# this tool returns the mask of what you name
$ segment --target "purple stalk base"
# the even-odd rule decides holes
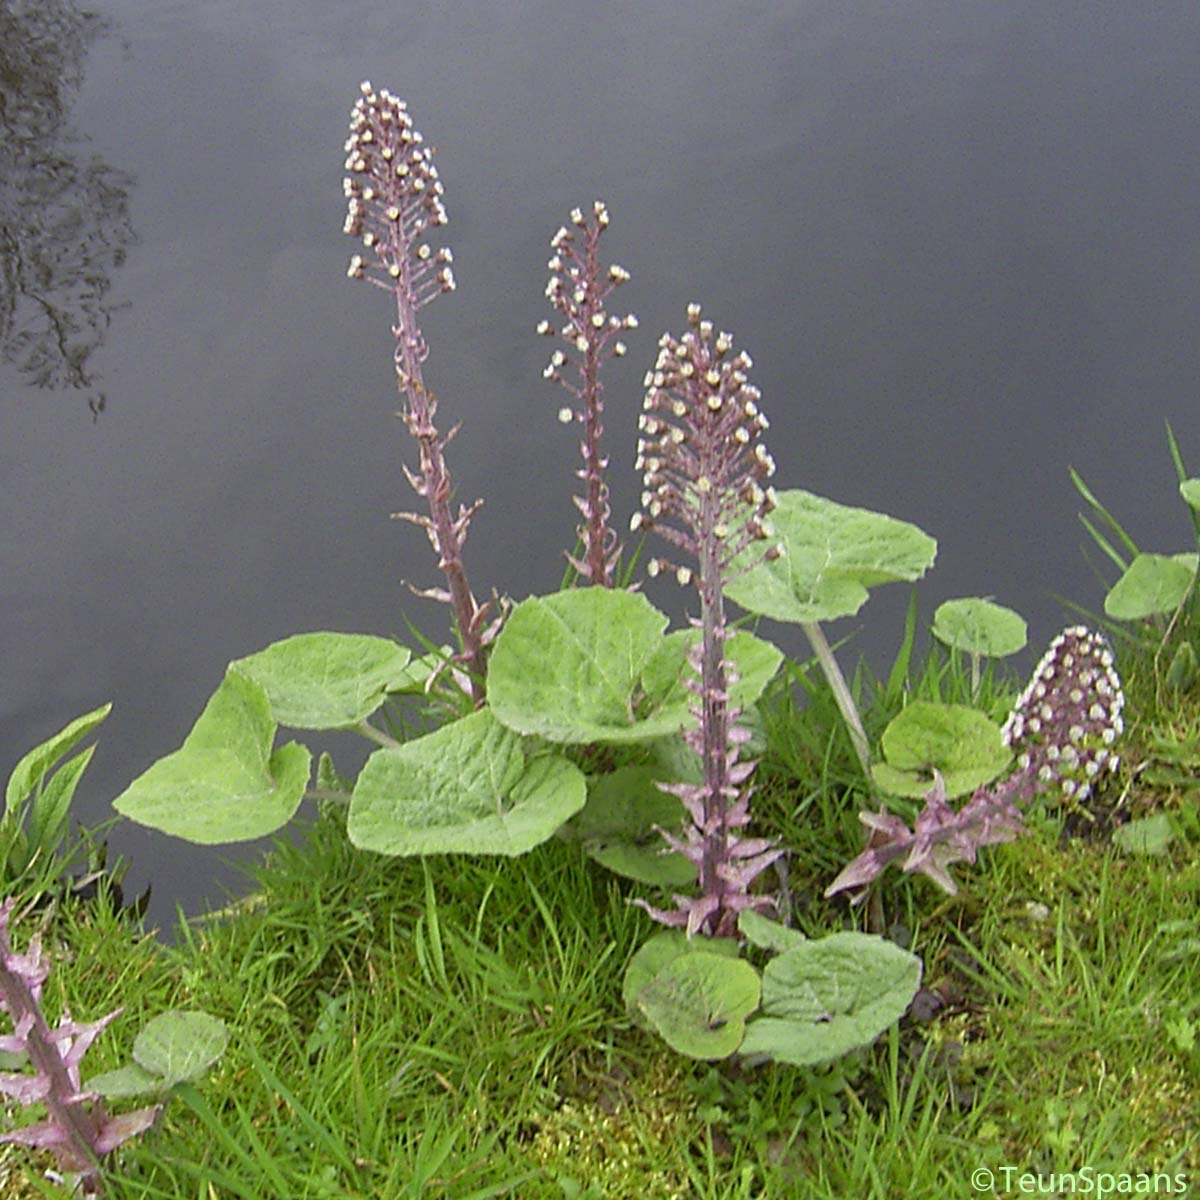
[[[545,293],[565,322],[557,331],[547,319],[539,323],[537,332],[548,337],[560,336],[571,349],[554,351],[543,377],[562,384],[581,407],[562,407],[558,418],[565,424],[577,419],[585,428],[580,448],[584,464],[575,474],[585,483],[585,495],[573,499],[585,522],[577,529],[583,545],[583,558],[566,555],[573,568],[593,585],[612,587],[621,550],[616,532],[609,525],[608,488],[602,477],[609,461],[601,452],[603,401],[599,370],[606,358],[624,356],[627,346],[617,338],[619,331],[636,328],[638,322],[632,313],[620,318],[606,312],[604,305],[611,292],[630,277],[625,269],[613,263],[602,275],[599,257],[599,239],[610,221],[607,209],[600,200],[593,204],[593,220],[586,220],[582,210],[574,209],[569,218],[580,234],[561,226],[549,243],[555,252],[546,264],[552,273]],[[569,362],[577,367],[578,383],[569,383],[561,373]]]
[[[1003,739],[1017,754],[1017,769],[999,784],[977,790],[957,812],[948,805],[943,781],[939,773],[912,830],[898,817],[885,811],[859,814],[869,832],[866,850],[844,868],[825,892],[826,898],[844,890],[856,890],[855,905],[866,897],[868,885],[893,861],[906,872],[924,873],[951,895],[958,891],[946,868],[958,861],[975,862],[979,847],[1014,840],[1025,828],[1019,804],[1028,803],[1038,792],[1056,785],[1066,799],[1081,802],[1088,798],[1100,773],[1115,770],[1119,759],[1110,749],[1123,731],[1123,695],[1111,652],[1103,639],[1083,626],[1070,627],[1055,638],[1003,726]]]
[[[401,415],[419,448],[420,472],[404,468],[408,481],[428,505],[429,516],[405,512],[392,515],[424,527],[447,581],[447,589],[426,589],[416,593],[451,605],[462,642],[457,679],[478,706],[483,703],[486,647],[498,629],[488,623],[490,604],[479,605],[469,586],[462,554],[471,518],[481,505],[480,499],[452,514],[452,487],[444,452],[459,427],[441,436],[434,422],[438,402],[423,381],[422,366],[429,353],[417,320],[417,312],[437,296],[455,289],[449,248],[433,251],[423,238],[429,228],[448,223],[437,168],[432,164],[433,148],[426,147],[402,101],[363,82],[362,95],[352,111],[345,167],[351,174],[343,181],[349,207],[343,231],[362,240],[370,261],[355,253],[347,271],[351,278],[364,279],[392,293],[396,307],[394,359],[398,386],[407,402]]]
[[[704,783],[659,785],[680,799],[693,821],[682,839],[663,832],[668,845],[697,867],[700,893],[697,897],[673,896],[677,910],[660,910],[638,901],[655,919],[693,934],[736,937],[739,912],[773,906],[769,896],[749,894],[749,883],[784,852],[763,838],[740,838],[735,831],[749,824],[753,761],[739,761],[739,751],[751,734],[735,724],[741,710],[730,705],[729,688],[738,678],[723,649],[729,634],[723,606],[723,588],[737,558],[755,544],[771,543],[771,530],[765,516],[776,506],[773,489],[760,486],[774,472],[774,463],[759,439],[769,422],[758,410],[759,391],[746,381],[751,359],[744,352],[731,356],[731,338],[700,319],[699,305],[688,306],[690,330],[679,340],[664,334],[655,368],[648,375],[636,466],[644,472],[643,510],[631,521],[631,529],[653,529],[698,564],[698,570],[652,558],[647,567],[652,576],[671,569],[682,586],[695,582],[700,597],[700,640],[688,656],[696,674],[685,682],[695,699],[691,709],[700,724],[685,736],[704,764]],[[750,565],[781,553],[778,544],[768,544]]]
[[[0,1037],[0,1051],[26,1054],[36,1073],[0,1073],[0,1092],[27,1106],[40,1102],[46,1109],[46,1120],[0,1135],[0,1141],[53,1150],[60,1170],[81,1173],[85,1195],[100,1195],[102,1188],[99,1160],[122,1143],[151,1127],[162,1106],[156,1105],[114,1118],[108,1115],[98,1094],[82,1091],[79,1063],[100,1032],[120,1013],[119,1009],[90,1024],[75,1023],[66,1012],[55,1029],[51,1030],[41,1010],[41,991],[49,970],[36,935],[23,956],[14,952],[9,937],[9,922],[15,903],[10,899],[0,905],[0,1008],[12,1018],[14,1033]]]

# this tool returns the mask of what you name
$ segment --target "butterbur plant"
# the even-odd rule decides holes
[[[658,557],[647,562],[650,575],[672,570],[681,585],[695,584],[700,603],[700,617],[691,621],[702,633],[688,655],[696,675],[684,683],[695,699],[691,711],[699,723],[684,736],[703,763],[703,784],[659,784],[680,799],[693,822],[682,838],[664,833],[668,845],[696,865],[700,895],[675,897],[676,911],[644,906],[660,922],[718,936],[734,936],[740,911],[770,906],[770,897],[749,894],[748,884],[783,853],[766,839],[741,837],[736,831],[748,825],[753,762],[740,760],[740,750],[751,734],[736,723],[741,710],[731,705],[729,690],[739,677],[724,653],[729,634],[724,607],[724,587],[737,559],[754,544],[763,548],[750,564],[780,556],[767,517],[776,504],[773,488],[764,485],[774,471],[774,462],[759,438],[769,424],[758,408],[760,393],[746,378],[752,361],[744,351],[733,355],[731,337],[700,317],[699,304],[688,307],[689,330],[679,340],[665,333],[654,369],[647,374],[636,466],[645,473],[642,509],[630,522],[633,529],[653,530],[683,554],[677,564]],[[736,572],[749,569],[743,560]]]
[[[893,862],[907,872],[923,873],[952,895],[958,890],[947,868],[957,862],[974,863],[980,847],[1014,840],[1025,829],[1021,806],[1039,793],[1057,788],[1065,799],[1079,804],[1089,798],[1100,775],[1115,770],[1119,760],[1112,747],[1122,732],[1124,698],[1111,651],[1102,637],[1080,625],[1063,630],[1052,642],[1002,727],[1002,740],[1016,753],[1016,769],[998,784],[981,787],[957,811],[948,803],[943,779],[938,775],[912,830],[903,819],[887,811],[860,813],[860,820],[869,832],[866,850],[846,866],[826,890],[825,896],[855,889],[855,904],[865,898],[867,886]]]
[[[100,1160],[122,1143],[151,1127],[161,1108],[157,1104],[120,1116],[109,1116],[98,1093],[82,1088],[79,1064],[99,1033],[121,1013],[119,1009],[91,1023],[76,1023],[67,1012],[53,1029],[49,1026],[41,1007],[42,988],[50,970],[36,934],[23,955],[13,951],[8,928],[15,902],[10,899],[0,905],[0,1008],[12,1019],[13,1033],[0,1037],[0,1051],[26,1056],[34,1072],[0,1072],[0,1091],[24,1106],[43,1105],[46,1119],[0,1135],[0,1140],[53,1150],[61,1170],[79,1174],[85,1195],[101,1194]]]
[[[408,481],[428,506],[428,515],[404,512],[394,515],[425,528],[448,586],[426,589],[417,594],[450,604],[462,644],[457,660],[467,673],[459,678],[478,707],[483,702],[486,646],[496,629],[488,624],[490,605],[477,602],[468,581],[462,554],[471,518],[483,502],[479,500],[452,513],[450,477],[444,451],[459,427],[442,436],[435,424],[437,399],[424,383],[423,366],[429,352],[418,321],[418,312],[436,297],[455,288],[449,248],[432,249],[425,235],[447,224],[442,185],[432,159],[434,149],[426,146],[403,102],[365,82],[352,112],[343,187],[349,204],[343,231],[361,240],[365,253],[351,257],[348,276],[367,280],[392,294],[396,308],[394,360],[398,387],[406,401],[401,416],[419,448],[419,472],[404,468]]]
[[[393,355],[405,421],[419,448],[419,469],[407,473],[428,511],[407,517],[426,529],[447,585],[427,593],[450,604],[461,643],[451,667],[476,710],[401,741],[370,720],[393,697],[427,690],[441,668],[438,654],[419,657],[389,638],[330,632],[293,635],[234,662],[180,748],[139,775],[114,804],[135,821],[198,843],[226,843],[269,835],[290,820],[305,796],[346,807],[346,837],[359,849],[387,855],[523,854],[560,833],[577,837],[598,862],[670,893],[696,873],[698,893],[649,911],[664,924],[627,982],[627,997],[676,1049],[706,1057],[739,1052],[791,1062],[825,1061],[869,1041],[900,1015],[916,988],[918,960],[865,934],[802,945],[778,927],[748,933],[773,901],[750,886],[783,852],[766,838],[747,836],[754,762],[742,757],[750,735],[739,719],[763,694],[783,658],[776,646],[726,622],[725,596],[754,613],[810,624],[855,613],[875,584],[919,577],[931,563],[935,544],[914,527],[797,491],[776,494],[749,360],[691,306],[687,333],[664,337],[647,386],[636,458],[646,487],[632,529],[658,532],[676,553],[647,566],[698,590],[699,612],[690,629],[667,632],[671,621],[640,592],[614,586],[620,546],[610,524],[600,371],[637,320],[610,312],[613,292],[629,274],[599,257],[609,214],[602,203],[575,211],[551,241],[549,299],[556,313],[540,330],[558,341],[545,374],[572,396],[560,417],[583,427],[579,543],[569,560],[587,586],[524,599],[503,611],[503,629],[469,587],[462,552],[475,504],[452,512],[445,446],[422,370],[428,353],[418,322],[422,306],[454,286],[450,254],[425,240],[445,223],[441,181],[403,103],[364,83],[346,145],[347,233],[362,241],[348,273],[388,290],[396,306]],[[340,776],[326,754],[318,760],[298,741],[276,744],[279,729],[354,730],[378,744],[353,782]],[[742,937],[776,955],[763,971],[736,959]],[[675,854],[642,854],[662,834]]]
[[[549,242],[554,252],[547,265],[552,274],[545,293],[564,323],[557,328],[547,319],[539,323],[537,333],[566,342],[568,350],[556,349],[543,373],[546,378],[562,384],[577,403],[560,408],[559,419],[564,425],[578,420],[585,432],[580,447],[583,463],[576,476],[584,482],[584,495],[573,498],[584,520],[578,531],[583,556],[566,555],[574,570],[593,585],[612,586],[620,549],[616,532],[608,523],[611,513],[604,474],[609,462],[601,450],[603,397],[600,369],[606,358],[625,356],[626,344],[618,338],[621,331],[638,327],[634,313],[619,318],[604,308],[612,291],[631,277],[624,268],[614,263],[604,270],[599,257],[599,241],[609,222],[608,210],[602,201],[595,201],[590,221],[578,207],[569,214],[574,230],[562,226]],[[573,366],[574,382],[563,373]]]

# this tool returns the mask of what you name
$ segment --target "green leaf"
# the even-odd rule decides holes
[[[617,874],[654,886],[679,888],[695,879],[696,869],[685,857],[669,850],[655,825],[679,834],[687,816],[679,799],[655,786],[662,775],[644,766],[626,766],[589,781],[587,801],[584,807],[561,832],[565,838],[580,841],[587,855]]]
[[[389,691],[402,689],[412,681],[408,671],[412,653],[405,647],[381,637],[327,632],[296,635],[274,643],[258,653],[232,662],[231,669],[256,681],[267,694],[272,720],[291,728],[330,729],[353,727],[379,708]]]
[[[1193,510],[1200,510],[1200,478],[1189,478],[1179,483],[1179,493],[1184,500]]]
[[[229,1041],[228,1030],[222,1020],[200,1011],[171,1010],[155,1017],[146,1024],[135,1039],[133,1053],[136,1064],[148,1072],[159,1077],[161,1087],[166,1087],[196,1079],[224,1053]]]
[[[947,798],[971,792],[997,777],[1009,763],[1012,755],[1003,743],[1000,727],[978,710],[964,706],[913,700],[889,723],[882,736],[882,748],[886,761],[872,766],[872,775],[880,788],[892,794],[917,798],[925,795],[933,785],[933,771],[940,770],[944,778]]]
[[[931,631],[937,638],[950,647],[967,653],[999,658],[1019,652],[1027,644],[1027,629],[1025,621],[1013,610],[981,598],[963,598],[946,601],[935,612]]]
[[[1112,834],[1112,842],[1125,853],[1157,856],[1165,854],[1176,836],[1169,816],[1165,813],[1157,813],[1148,817],[1131,821],[1115,829]]]
[[[130,1063],[120,1068],[89,1078],[85,1085],[85,1090],[97,1092],[108,1099],[117,1099],[161,1092],[165,1086],[161,1076],[147,1071],[135,1063]]]
[[[638,1006],[638,998],[644,988],[665,968],[681,956],[692,952],[699,945],[706,951],[723,957],[736,959],[739,953],[737,945],[732,939],[720,938],[689,940],[683,932],[678,930],[662,930],[650,938],[632,957],[626,970],[622,992],[627,1013],[642,1025],[646,1024]]]
[[[180,750],[158,761],[130,785],[113,804],[117,811],[137,822],[199,844],[218,844],[249,840],[272,833],[290,819],[298,807],[310,778],[311,758],[308,750],[293,741],[272,752],[276,726],[271,719],[266,693],[257,683],[231,669],[209,702]]]
[[[667,717],[676,728],[695,726],[696,720],[690,715],[690,706],[696,701],[683,682],[696,674],[688,659],[689,650],[700,641],[703,632],[699,629],[678,630],[667,636],[647,663],[642,675],[642,683],[646,696],[646,708],[660,718]],[[725,642],[725,656],[740,678],[728,688],[731,706],[748,709],[760,698],[781,664],[784,655],[773,644],[746,631],[737,631]]]
[[[1134,620],[1173,612],[1184,599],[1195,575],[1197,564],[1197,554],[1182,554],[1169,556],[1154,554],[1139,554],[1107,594],[1104,605],[1106,615],[1121,620]]]
[[[11,773],[6,788],[6,816],[14,813],[24,799],[37,788],[55,763],[98,726],[110,712],[112,706],[110,702],[72,721],[60,731],[24,755]]]
[[[787,927],[762,915],[752,909],[746,909],[739,914],[738,929],[752,945],[780,954],[806,943],[808,939],[798,930]]]
[[[360,848],[391,855],[458,853],[520,855],[547,840],[586,803],[586,780],[577,767],[560,757],[548,754],[526,761],[519,737],[501,725],[487,708],[398,747],[381,749],[370,756],[359,777],[350,803],[347,830],[351,842]]]
[[[489,665],[487,686],[489,703],[499,722],[522,734],[534,734],[559,743],[573,743],[633,741],[672,732],[680,727],[677,716],[664,721],[639,721],[635,713],[635,692],[644,668],[661,645],[668,618],[654,608],[642,594],[592,587],[527,599],[514,608],[494,646]]]
[[[726,586],[726,594],[745,609],[783,621],[813,623],[855,614],[868,598],[868,589],[883,583],[919,579],[934,562],[937,543],[914,525],[868,510],[845,506],[801,490],[785,490],[778,493],[778,506],[769,518],[785,550],[777,560],[761,562]],[[753,548],[746,555],[759,553]]]
[[[920,959],[878,936],[844,931],[807,942],[771,960],[764,971],[762,985],[762,1016],[749,1022],[740,1052],[746,1056],[761,1054],[783,1063],[805,1066],[831,1061],[853,1050],[868,1045],[904,1014],[919,988],[922,969]]]
[[[746,1030],[745,1018],[759,1006],[761,982],[755,969],[744,961],[709,952],[694,943],[691,950],[672,959],[637,994],[637,1004],[642,1014],[671,1047],[678,1052],[700,1060],[711,1061],[726,1058],[738,1049]]]
[[[689,710],[694,700],[681,681],[693,672],[686,655],[699,633],[690,629],[664,637],[667,619],[639,594],[588,587],[526,600],[513,610],[493,650],[488,673],[488,701],[498,720],[517,732],[567,744],[639,742],[674,734],[697,723]],[[730,689],[731,702],[744,709],[759,699],[783,658],[774,645],[741,631],[726,642],[726,654],[741,678]]]

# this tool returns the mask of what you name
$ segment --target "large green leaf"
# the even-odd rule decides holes
[[[668,717],[676,728],[696,724],[689,711],[695,699],[683,682],[696,673],[688,658],[690,650],[702,637],[701,630],[693,628],[670,633],[647,663],[641,678],[646,697],[645,707],[657,717]],[[783,658],[782,652],[771,643],[746,631],[737,631],[725,642],[725,657],[739,679],[728,687],[731,705],[745,710],[758,700],[776,673]]]
[[[1184,599],[1197,570],[1197,555],[1192,553],[1167,556],[1143,553],[1136,556],[1106,596],[1104,608],[1107,615],[1119,620],[1136,620],[1156,615],[1172,613]]]
[[[663,970],[678,958],[699,949],[729,959],[738,959],[739,950],[735,941],[728,938],[689,939],[680,930],[660,930],[637,950],[627,966],[623,984],[622,993],[627,1013],[641,1026],[649,1027],[640,1009],[638,1001],[643,990]]]
[[[917,580],[933,565],[937,543],[914,525],[868,510],[845,506],[801,490],[784,490],[778,494],[778,506],[770,518],[785,551],[778,559],[760,562],[746,574],[728,583],[726,594],[745,609],[784,621],[812,623],[855,614],[868,598],[868,589],[882,583]]]
[[[110,702],[72,721],[60,731],[24,755],[13,770],[7,782],[5,797],[5,816],[12,814],[28,796],[40,786],[44,778],[56,762],[87,736],[106,718],[112,707]]]
[[[514,608],[493,648],[488,671],[488,701],[498,720],[511,729],[562,743],[639,740],[677,730],[679,721],[638,721],[635,692],[646,664],[661,645],[668,620],[640,594],[603,588],[587,588],[527,599]]]
[[[272,720],[265,690],[253,680],[231,669],[209,702],[180,750],[158,761],[132,783],[113,803],[118,812],[141,824],[201,844],[218,844],[249,840],[274,832],[289,820],[298,807],[310,778],[310,751],[293,741],[272,752],[276,726]]]
[[[960,598],[946,601],[939,606],[934,615],[931,631],[944,644],[967,653],[991,657],[1003,657],[1019,652],[1027,643],[1027,628],[1024,619],[1011,609],[982,598]]]
[[[279,724],[293,728],[328,729],[350,727],[365,719],[383,703],[386,693],[412,684],[408,669],[412,653],[407,648],[381,637],[318,631],[286,638],[255,654],[232,662],[230,668],[255,680],[267,694],[272,718]]]
[[[499,723],[486,708],[401,746],[382,749],[371,755],[358,778],[349,807],[347,830],[351,842],[360,848],[400,856],[445,853],[520,855],[545,841],[585,805],[587,781],[577,767],[557,755],[544,755],[527,761],[521,747],[521,738]]]
[[[676,888],[695,880],[695,867],[683,856],[668,850],[656,826],[680,835],[687,816],[679,799],[655,786],[662,775],[644,766],[626,766],[589,781],[587,804],[562,831],[564,837],[580,841],[588,855],[611,871],[649,885]]]
[[[488,700],[498,719],[511,729],[561,743],[641,742],[673,734],[696,723],[689,709],[695,700],[682,681],[693,672],[686,655],[700,632],[686,629],[664,637],[667,619],[639,594],[589,587],[526,600],[513,610],[493,650],[488,671]],[[778,668],[783,656],[772,644],[743,631],[732,636],[725,645],[726,656],[740,678],[730,689],[731,702],[744,709],[755,703]]]
[[[709,1061],[726,1058],[739,1049],[746,1029],[745,1018],[758,1007],[761,991],[760,977],[751,965],[743,961],[707,951],[699,939],[695,939],[688,951],[672,958],[637,994],[636,1003],[645,1018],[674,1050],[694,1058]]]
[[[1001,729],[983,713],[971,707],[913,700],[887,725],[882,738],[882,748],[886,761],[872,765],[872,775],[880,788],[895,795],[921,797],[933,786],[934,770],[942,772],[948,798],[963,795],[996,778],[1009,763],[1012,754],[1003,743]]]
[[[920,986],[921,960],[880,937],[854,932],[842,932],[806,942],[769,961],[764,971],[762,983],[762,1016],[749,1021],[740,1051],[743,1056],[763,1054],[777,1061],[803,1066],[831,1061],[870,1043],[904,1014]]]

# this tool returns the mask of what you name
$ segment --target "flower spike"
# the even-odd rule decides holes
[[[65,1011],[56,1027],[49,1027],[41,1007],[42,987],[50,971],[36,935],[23,955],[13,951],[8,928],[15,902],[10,898],[0,905],[0,1011],[7,1013],[13,1022],[13,1034],[0,1037],[0,1050],[26,1055],[35,1073],[12,1072],[0,1073],[0,1092],[24,1105],[42,1104],[47,1119],[2,1134],[0,1141],[53,1150],[61,1170],[80,1173],[84,1194],[99,1195],[102,1187],[99,1160],[120,1144],[150,1127],[162,1109],[158,1104],[116,1117],[109,1116],[99,1095],[84,1090],[80,1075],[80,1061],[102,1030],[121,1013],[119,1009],[91,1023],[77,1023]]]
[[[703,762],[704,783],[659,785],[681,799],[693,822],[682,838],[666,835],[668,845],[697,865],[700,896],[675,896],[676,910],[662,910],[641,904],[660,922],[716,936],[735,936],[740,911],[771,906],[769,897],[749,893],[748,884],[783,853],[765,840],[742,838],[735,832],[748,824],[753,762],[738,760],[748,733],[736,724],[741,710],[729,704],[729,688],[737,677],[723,650],[729,634],[724,611],[723,590],[737,559],[752,546],[761,546],[750,565],[780,555],[767,518],[776,503],[773,489],[765,485],[775,466],[760,439],[768,424],[758,407],[760,392],[748,382],[749,355],[732,352],[732,338],[701,319],[698,304],[688,308],[689,329],[680,339],[664,334],[654,369],[647,374],[636,466],[643,474],[642,507],[631,528],[653,529],[696,565],[650,559],[649,575],[671,572],[682,586],[695,586],[699,595],[701,639],[688,656],[696,677],[687,683],[695,698],[691,711],[700,724],[684,736]]]
[[[585,521],[578,530],[583,546],[582,560],[566,555],[577,572],[594,585],[612,586],[621,549],[616,532],[609,525],[610,507],[603,473],[608,461],[601,453],[603,403],[599,369],[607,358],[624,356],[627,347],[618,335],[638,325],[633,313],[618,318],[604,307],[612,291],[630,278],[628,271],[614,263],[604,271],[599,260],[599,239],[609,223],[609,212],[602,201],[595,201],[589,218],[578,208],[570,216],[576,232],[562,226],[549,242],[554,253],[546,265],[552,273],[545,294],[564,322],[558,330],[546,319],[537,325],[539,335],[561,338],[569,350],[555,349],[542,376],[563,386],[574,398],[580,408],[565,406],[558,411],[559,420],[566,425],[577,419],[585,428],[580,448],[585,465],[575,473],[585,484],[585,495],[574,500]],[[562,373],[569,366],[575,366],[577,382],[569,382]]]
[[[490,603],[479,605],[469,586],[462,555],[469,522],[483,501],[451,511],[452,486],[443,451],[455,432],[442,436],[435,425],[437,399],[424,383],[422,368],[429,352],[416,316],[421,308],[456,286],[449,247],[434,250],[426,240],[447,223],[442,184],[433,161],[433,148],[426,145],[402,101],[364,82],[351,115],[343,188],[349,205],[343,231],[361,241],[365,252],[352,255],[347,273],[352,278],[366,280],[392,294],[396,307],[394,360],[398,387],[407,399],[401,415],[419,448],[420,472],[405,471],[411,484],[428,505],[428,515],[392,514],[424,527],[448,584],[447,592],[463,646],[455,661],[466,670],[471,694],[477,706],[483,703],[486,646],[496,627],[489,623]]]
[[[958,890],[945,868],[957,861],[974,863],[979,847],[1014,840],[1025,828],[1020,807],[1039,793],[1056,785],[1066,799],[1080,803],[1089,797],[1100,773],[1115,771],[1119,759],[1111,748],[1123,732],[1124,696],[1111,651],[1101,636],[1080,625],[1064,630],[1054,639],[1002,727],[1003,741],[1017,753],[1016,769],[1000,783],[978,789],[957,812],[948,805],[943,781],[939,773],[912,830],[898,817],[885,811],[860,813],[860,820],[869,831],[866,849],[841,871],[825,892],[826,897],[851,889],[856,893],[852,903],[862,902],[869,884],[893,861],[905,871],[925,873],[951,895]]]

